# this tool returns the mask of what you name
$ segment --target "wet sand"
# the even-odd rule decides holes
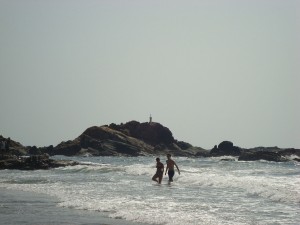
[[[26,225],[93,225],[143,225],[139,223],[130,222],[120,219],[114,219],[107,217],[104,213],[92,211],[71,209],[59,207],[57,206],[58,200],[53,197],[42,194],[38,194],[29,192],[18,191],[1,188],[0,191],[0,224],[11,225],[15,225],[19,224]]]

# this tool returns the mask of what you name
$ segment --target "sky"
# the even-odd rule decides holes
[[[0,134],[17,141],[26,146],[55,146],[61,142],[76,139],[87,127],[124,123],[134,120],[147,123],[151,114],[154,121],[170,129],[175,139],[187,142],[195,146],[210,149],[224,140],[232,141],[234,145],[245,148],[277,146],[281,148],[300,148],[300,0],[190,0],[184,1],[118,0],[0,0]]]

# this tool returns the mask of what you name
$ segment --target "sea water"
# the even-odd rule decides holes
[[[69,209],[78,210],[78,212],[93,212],[93,216],[98,213],[108,218],[114,218],[127,223],[161,224],[168,225],[209,225],[247,225],[284,225],[291,224],[300,225],[300,163],[294,161],[282,163],[262,161],[248,162],[241,162],[233,158],[203,158],[188,158],[182,157],[174,158],[182,174],[175,173],[174,182],[169,185],[167,175],[163,179],[162,184],[157,184],[151,180],[156,170],[155,157],[74,157],[69,159],[80,161],[82,165],[46,170],[27,171],[9,170],[0,171],[0,190],[23,191],[37,194],[32,196],[46,195],[58,199],[53,205],[57,210]],[[1,204],[1,214],[5,216],[6,202],[5,197]],[[165,164],[165,156],[161,156],[161,161]],[[66,157],[56,156],[56,158],[66,159]],[[15,221],[13,215],[11,220]]]

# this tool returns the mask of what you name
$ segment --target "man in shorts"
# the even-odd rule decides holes
[[[167,167],[165,172],[165,176],[168,171],[169,181],[170,182],[168,183],[173,182],[173,177],[175,173],[174,167],[175,165],[180,176],[180,171],[176,163],[171,158],[171,154],[167,154],[167,159],[166,164],[167,162]]]
[[[161,184],[162,178],[163,178],[164,166],[160,161],[160,158],[156,158],[156,163],[157,161],[156,166],[157,170],[155,174],[152,178],[152,180],[157,182],[157,183]],[[158,181],[157,179],[158,177]]]

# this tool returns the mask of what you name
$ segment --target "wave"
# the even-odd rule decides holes
[[[34,178],[18,179],[11,179],[11,180],[9,179],[1,181],[1,183],[8,184],[43,184],[51,182],[48,180],[50,179],[42,178],[38,178],[32,177]]]
[[[124,171],[124,168],[123,168],[119,166],[115,166],[108,164],[90,163],[82,163],[79,165],[60,168],[58,168],[54,169],[58,171],[61,173],[106,173],[113,172]]]
[[[278,202],[285,202],[300,203],[300,190],[294,188],[300,186],[300,179],[284,178],[279,179],[276,177],[272,177],[264,176],[266,172],[262,171],[257,172],[253,175],[222,173],[213,169],[211,170],[201,170],[192,169],[188,170],[185,170],[188,174],[178,177],[178,181],[185,186],[194,187],[208,187],[221,188],[229,190],[233,188],[239,190],[245,191],[246,194],[254,196],[258,196]],[[260,172],[263,176],[257,176]]]
[[[153,223],[170,225],[189,224],[229,224],[237,225],[249,224],[250,219],[255,218],[264,207],[276,207],[273,211],[283,210],[294,213],[299,208],[300,196],[299,188],[300,182],[294,165],[282,164],[271,164],[262,162],[252,163],[230,161],[222,161],[218,159],[195,159],[181,158],[175,159],[181,171],[181,176],[176,172],[173,185],[167,185],[167,176],[164,176],[162,185],[153,185],[151,178],[156,171],[154,158],[134,158],[126,160],[122,158],[98,158],[82,160],[81,165],[56,169],[47,171],[25,172],[6,171],[4,175],[0,176],[0,187],[47,194],[58,198],[57,206],[70,208],[106,212],[108,216],[143,223]],[[278,217],[274,217],[274,221],[264,220],[260,221],[254,219],[251,224],[275,224]],[[240,217],[236,217],[236,211]]]
[[[225,157],[210,159],[206,165],[205,163],[195,166],[195,162],[191,165],[181,167],[181,176],[176,171],[174,179],[175,183],[180,183],[181,187],[190,188],[212,187],[218,189],[231,189],[240,190],[246,194],[244,195],[264,197],[263,198],[278,202],[285,202],[300,203],[300,191],[294,188],[300,186],[300,180],[289,178],[290,176],[297,175],[297,172],[287,170],[281,177],[277,174],[276,176],[269,176],[266,166],[270,166],[274,173],[283,169],[281,167],[277,168],[273,165],[279,165],[264,162],[248,163],[243,162],[221,161]],[[97,174],[104,174],[111,173],[111,180],[114,180],[115,175],[120,176],[127,176],[129,182],[144,178],[150,179],[156,172],[155,163],[149,162],[137,163],[130,165],[120,165],[104,163],[86,162],[80,164],[82,165],[57,169],[60,173]],[[183,161],[188,161],[188,159],[181,159],[180,163],[187,165],[189,163],[183,163]],[[225,159],[236,160],[233,156]],[[255,168],[259,165],[265,165],[261,168]],[[167,176],[164,176],[163,181],[167,181]],[[211,164],[212,161],[214,165]]]

